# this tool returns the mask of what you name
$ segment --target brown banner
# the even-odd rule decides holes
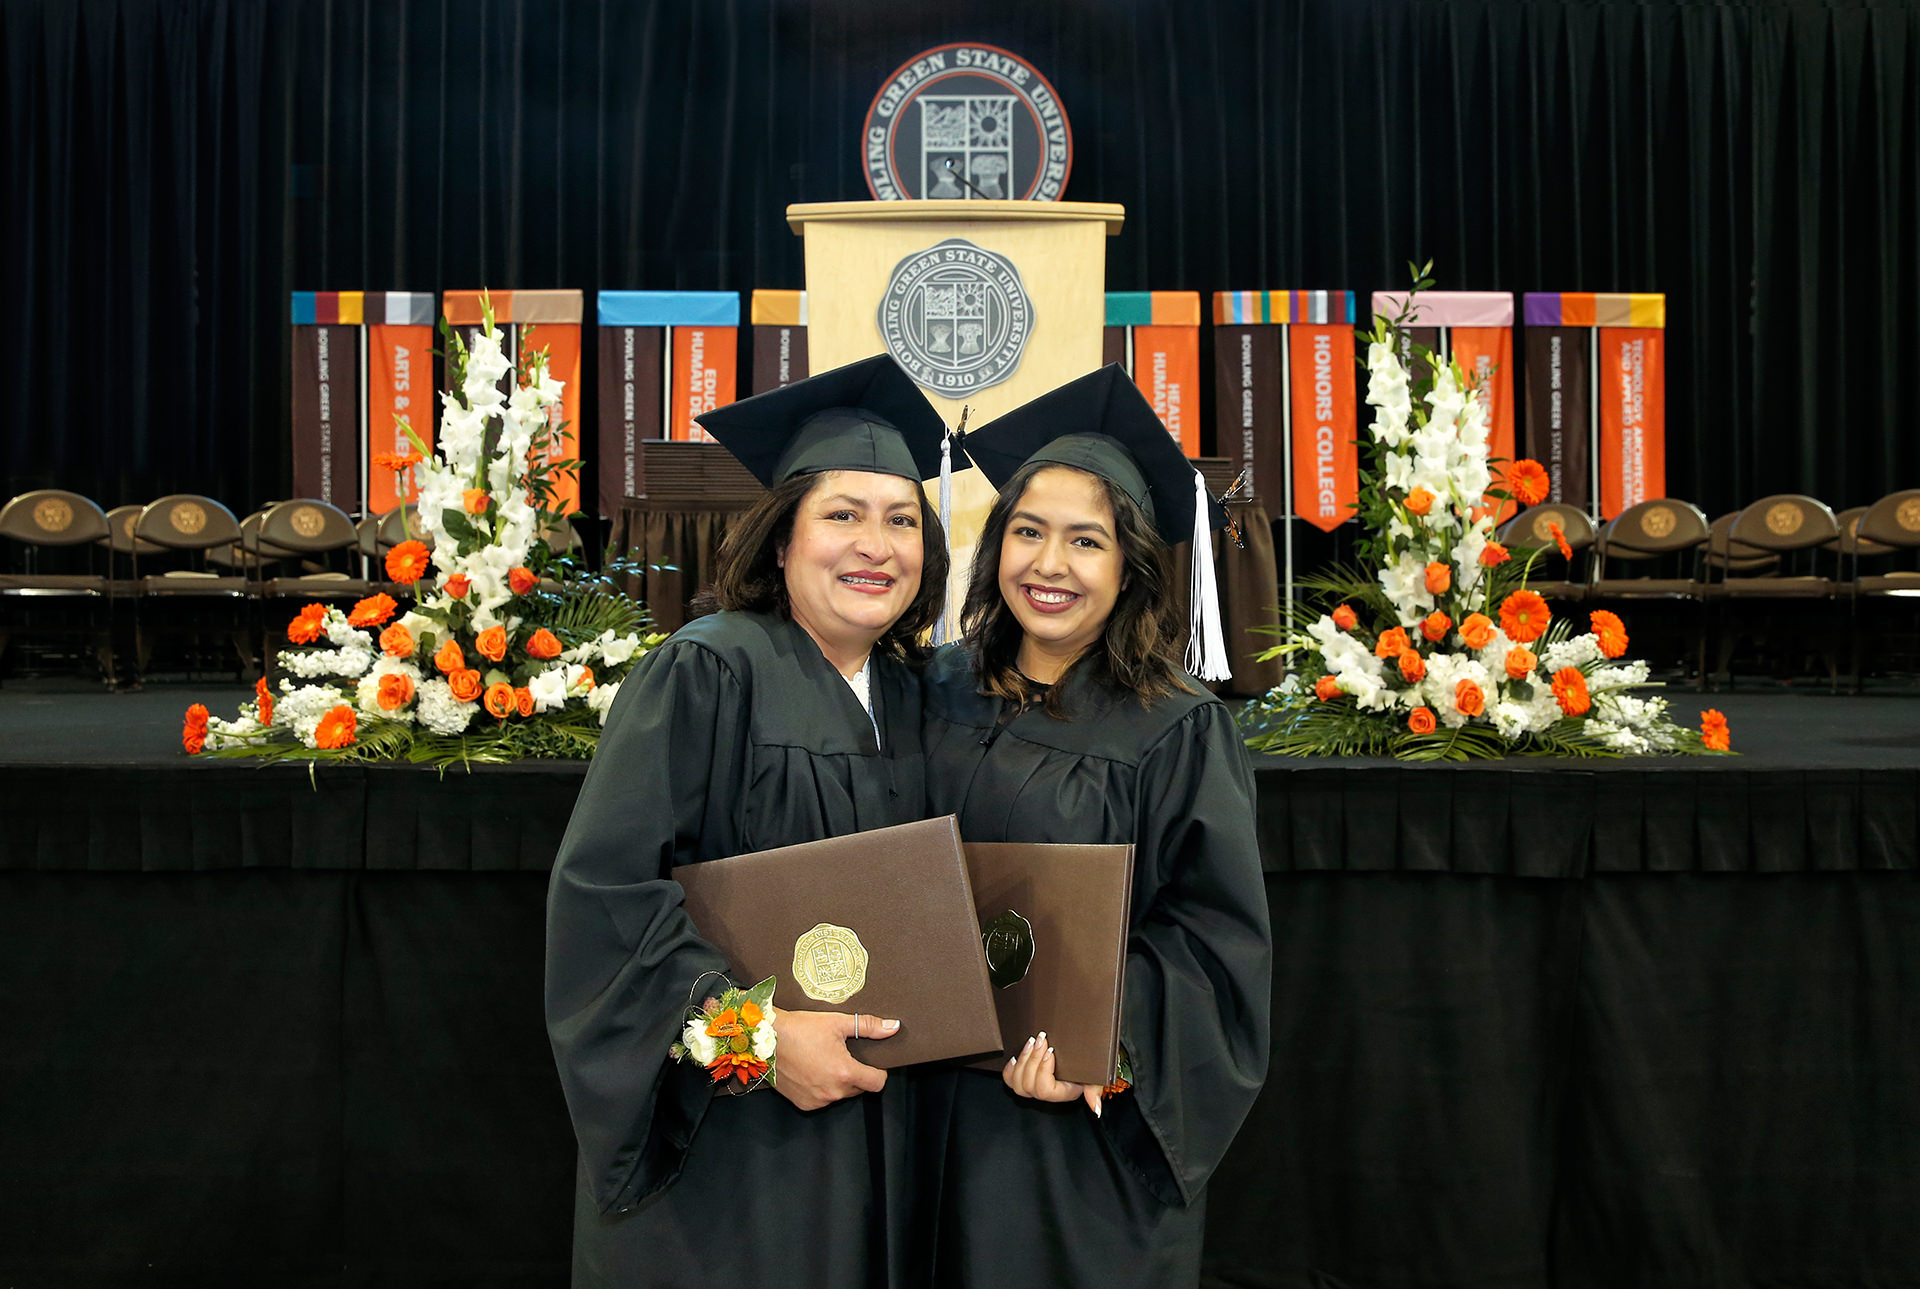
[[[1665,496],[1664,329],[1601,327],[1598,334],[1601,477],[1601,518],[1610,519],[1637,502]]]
[[[1127,326],[1104,326],[1102,334],[1102,365],[1116,365],[1127,366]]]
[[[1294,324],[1289,331],[1293,456],[1294,514],[1328,533],[1353,516],[1358,486],[1358,462],[1355,438],[1357,417],[1354,336],[1351,326]]]
[[[1549,501],[1589,511],[1591,502],[1591,328],[1531,326],[1525,332],[1527,427],[1523,454],[1539,462],[1549,475]]]
[[[645,493],[642,440],[664,438],[661,420],[664,327],[604,326],[598,328],[599,420],[597,429],[598,511],[603,518],[618,516],[622,499]]]
[[[804,325],[771,325],[759,324],[752,327],[753,368],[751,393],[756,394],[783,387],[808,376],[807,329]]]
[[[350,512],[358,509],[360,498],[361,409],[359,372],[361,328],[348,325],[296,325],[292,327],[292,407],[293,489],[295,497],[321,499]]]
[[[1286,505],[1282,349],[1283,328],[1272,325],[1221,325],[1215,329],[1216,382],[1216,452],[1231,461],[1235,472],[1251,468],[1253,493],[1275,511]]]

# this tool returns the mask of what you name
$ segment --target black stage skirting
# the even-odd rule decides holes
[[[1209,1283],[1328,1289],[1920,1285],[1920,699],[1733,695],[1717,698],[1747,756],[1704,761],[1520,762],[1441,767],[1264,759],[1259,768],[1261,827],[1277,946],[1273,1075],[1209,1197]],[[539,1020],[544,875],[582,772],[576,764],[435,770],[259,767],[177,756],[178,714],[194,697],[240,700],[212,686],[115,695],[0,690],[0,1286],[565,1284],[571,1142]]]

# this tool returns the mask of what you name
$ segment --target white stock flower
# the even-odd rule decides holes
[[[702,1066],[710,1064],[717,1055],[717,1041],[705,1032],[706,1028],[701,1019],[688,1020],[682,1031],[682,1044],[691,1052],[695,1061]]]
[[[362,676],[371,665],[375,656],[370,648],[351,647],[334,650],[320,650],[282,653],[277,660],[285,670],[306,679],[329,675],[352,679]]]
[[[1600,660],[1602,656],[1595,638],[1590,634],[1577,635],[1548,646],[1540,655],[1543,669],[1549,676],[1569,666],[1583,668]]]

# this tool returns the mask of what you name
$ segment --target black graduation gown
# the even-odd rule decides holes
[[[919,677],[902,664],[874,655],[869,687],[884,746],[859,701],[804,631],[787,620],[755,614],[723,613],[695,620],[641,661],[621,688],[560,849],[549,892],[545,1007],[549,1032],[580,1151],[573,1260],[575,1286],[880,1285],[897,1279],[898,1250],[888,1248],[882,1196],[905,1187],[905,1116],[892,1089],[803,1114],[772,1089],[716,1098],[704,1071],[668,1060],[698,978],[728,965],[691,923],[671,867],[924,818]],[[810,1006],[806,999],[776,997],[777,1004]]]
[[[922,1081],[922,1117],[939,1163],[938,1195],[921,1198],[934,1212],[934,1278],[940,1285],[1167,1286],[1198,1282],[1206,1181],[1244,1119],[1267,1072],[1272,948],[1263,874],[1255,836],[1251,769],[1239,730],[1226,707],[1206,692],[1172,694],[1150,707],[1070,677],[1063,697],[1070,721],[1031,708],[1001,725],[1000,703],[979,695],[964,652],[952,646],[938,654],[926,673],[929,809],[958,814],[962,836],[971,841],[1134,843],[1137,857],[1121,1032],[1136,1076],[1134,1088],[1108,1100],[1098,1121],[1080,1101],[1054,1105],[1014,1096],[997,1075],[968,1069]]]

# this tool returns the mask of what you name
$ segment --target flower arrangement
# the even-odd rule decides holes
[[[381,455],[378,465],[403,473],[417,471],[418,519],[425,540],[404,540],[384,558],[387,577],[411,590],[410,609],[383,592],[362,599],[349,610],[308,603],[288,625],[273,687],[264,676],[234,721],[212,718],[199,703],[188,709],[182,745],[194,754],[288,758],[457,762],[591,756],[620,683],[636,659],[665,637],[645,631],[645,611],[606,580],[584,577],[568,557],[554,555],[544,535],[564,518],[555,508],[555,477],[579,463],[548,460],[550,410],[561,398],[544,353],[523,353],[517,370],[507,361],[489,303],[471,351],[442,320],[449,378],[437,455],[407,429],[413,451]]]
[[[1630,692],[1648,685],[1648,666],[1625,658],[1629,637],[1619,616],[1604,610],[1590,613],[1584,632],[1553,615],[1545,599],[1525,585],[1534,556],[1519,561],[1495,538],[1496,512],[1508,500],[1527,507],[1546,500],[1548,477],[1536,461],[1514,461],[1496,478],[1487,452],[1488,413],[1466,375],[1405,335],[1417,291],[1430,284],[1423,268],[1396,318],[1377,317],[1367,338],[1368,404],[1375,409],[1360,474],[1361,566],[1302,580],[1316,602],[1334,607],[1293,606],[1282,643],[1262,656],[1289,658],[1289,677],[1241,713],[1256,750],[1295,755],[1388,755],[1409,760],[1462,759],[1519,754],[1594,756],[1728,751],[1725,717],[1711,711],[1699,734],[1673,724],[1663,698]]]
[[[748,991],[730,986],[698,1007],[690,1007],[680,1041],[673,1044],[669,1052],[675,1060],[692,1062],[707,1070],[715,1084],[723,1083],[731,1076],[740,1086],[732,1091],[751,1091],[762,1083],[774,1086],[777,1042],[771,1009],[775,978],[770,976]]]

